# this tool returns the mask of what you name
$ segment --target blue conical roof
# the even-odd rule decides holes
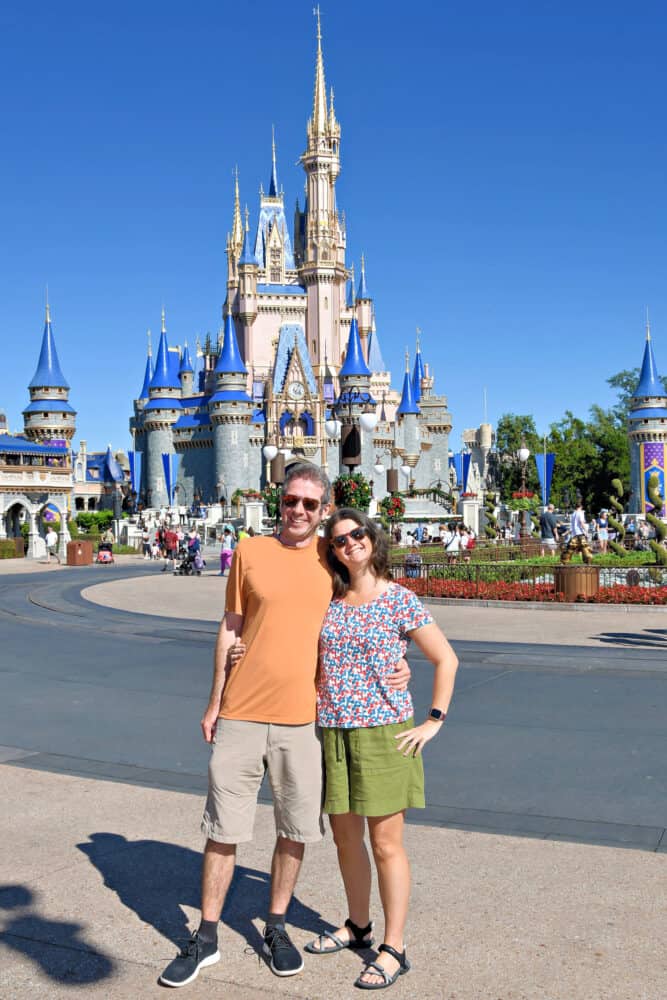
[[[421,398],[421,380],[426,376],[422,359],[421,351],[417,349],[412,379],[412,384],[414,399],[417,404]]]
[[[386,372],[387,368],[382,355],[377,333],[374,329],[369,336],[369,357],[368,364],[372,373]]]
[[[360,279],[358,285],[357,298],[361,300],[364,299],[370,299],[370,296],[368,292],[365,274],[365,268],[366,267],[362,266]]]
[[[144,378],[142,388],[140,392],[139,399],[147,399],[149,396],[150,385],[153,375],[152,358],[150,352],[147,356]]]
[[[397,415],[418,414],[420,411],[414,397],[412,382],[409,371],[405,371],[405,375],[401,400],[397,411]]]
[[[275,138],[272,143],[272,162],[271,177],[269,187],[269,197],[277,198],[278,192],[277,172],[276,161]]]
[[[169,350],[166,335],[164,328],[161,334],[155,363],[154,372],[150,385],[151,390],[155,390],[169,388],[180,389],[180,383],[176,374],[173,370],[173,365],[170,364]]]
[[[354,308],[355,304],[355,298],[354,285],[352,280],[347,281],[347,287],[346,304],[347,308]]]
[[[191,361],[189,349],[187,343],[184,346],[181,356],[180,363],[179,374],[186,373],[193,373],[193,366]]]
[[[61,370],[51,326],[48,305],[47,307],[46,318],[37,369],[28,387],[30,389],[42,387],[52,388],[54,387],[70,389]]]
[[[647,335],[639,382],[634,392],[634,397],[653,397],[665,395],[655,362],[650,335]]]
[[[246,226],[241,256],[239,260],[239,266],[248,265],[256,265],[257,262],[250,245],[249,229]]]
[[[345,361],[339,373],[339,376],[370,376],[371,372],[365,361],[361,344],[357,320],[353,318],[350,325],[350,330]]]
[[[123,482],[125,478],[123,471],[113,454],[111,450],[111,446],[108,446],[105,458],[105,462],[108,470],[109,476],[113,482]]]
[[[240,373],[247,374],[247,370],[242,360],[238,345],[233,319],[231,313],[228,313],[225,319],[223,345],[215,367],[216,374],[227,373],[232,373],[236,374]]]

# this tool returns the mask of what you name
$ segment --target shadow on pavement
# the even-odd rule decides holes
[[[0,886],[0,910],[20,910],[24,912],[11,917],[3,926],[0,937],[4,944],[38,963],[46,975],[56,982],[77,985],[91,984],[109,977],[115,968],[111,959],[88,945],[82,935],[84,928],[82,924],[50,920],[40,917],[34,910],[35,896],[29,888],[20,884]]]
[[[131,841],[121,835],[107,832],[89,834],[89,841],[77,845],[103,876],[105,886],[116,893],[121,902],[143,920],[180,947],[191,934],[183,906],[191,907],[198,911],[200,906],[201,853],[174,844],[153,840]],[[222,915],[223,921],[245,939],[249,946],[259,952],[262,944],[261,934],[253,924],[254,919],[264,920],[268,909],[270,873],[237,865]],[[316,911],[305,905],[295,896],[289,909],[288,920],[291,925],[312,931],[315,936],[326,929],[333,930],[333,925],[324,921]]]
[[[667,629],[645,629],[638,633],[628,632],[607,632],[601,633],[597,638],[603,643],[631,646],[655,649],[663,649],[667,650]]]

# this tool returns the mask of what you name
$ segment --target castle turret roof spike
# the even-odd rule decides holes
[[[45,308],[45,323],[38,364],[33,378],[29,384],[29,388],[47,387],[51,389],[55,387],[69,389],[69,385],[65,379],[60,366],[51,326],[50,309],[47,296]]]
[[[269,189],[269,197],[278,197],[277,167],[276,162],[275,128],[272,124],[272,168]]]
[[[327,128],[327,110],[326,89],[321,41],[322,41],[320,13],[319,5],[312,11],[317,19],[317,50],[312,119],[311,119],[313,135],[323,135]]]

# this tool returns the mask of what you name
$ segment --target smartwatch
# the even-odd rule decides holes
[[[429,717],[430,719],[441,723],[445,721],[446,717],[446,712],[440,710],[436,708],[432,708],[429,713]]]

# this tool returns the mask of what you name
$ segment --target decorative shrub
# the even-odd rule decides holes
[[[275,519],[278,515],[280,506],[281,490],[279,486],[269,484],[264,487],[261,495],[267,509],[268,516]]]
[[[352,475],[340,476],[333,482],[333,493],[336,507],[352,507],[368,513],[371,497],[371,490],[369,481],[359,472]]]
[[[0,541],[0,560],[4,559],[21,558],[22,554],[17,551],[16,546],[13,539],[4,539]]]
[[[379,511],[392,522],[401,520],[405,514],[405,505],[400,495],[393,493],[380,500]]]
[[[413,578],[404,577],[396,581],[420,596],[426,596],[459,599],[467,599],[561,603],[569,603],[563,594],[555,592],[553,584],[548,583],[538,584],[498,581],[477,583],[471,580],[448,580]],[[601,587],[595,597],[586,597],[582,595],[578,598],[578,603],[607,604],[667,605],[667,587],[645,588],[647,587],[618,585],[610,587]]]

